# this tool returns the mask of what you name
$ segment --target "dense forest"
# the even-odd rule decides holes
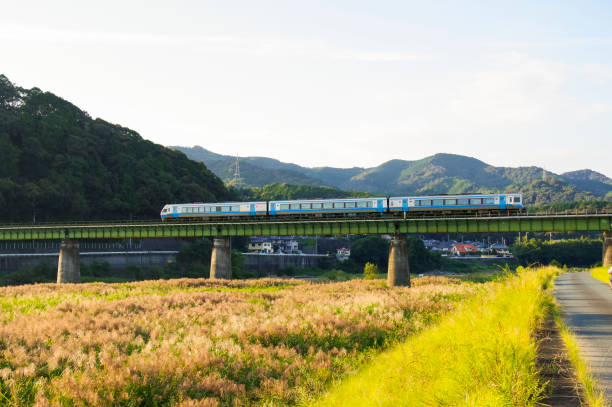
[[[510,248],[513,254],[521,265],[526,266],[533,264],[547,264],[564,265],[572,267],[588,267],[600,264],[602,257],[602,241],[594,239],[571,239],[551,242],[533,238],[513,245]]]
[[[26,90],[14,85],[4,76],[0,74],[0,207],[0,222],[40,222],[64,220],[125,219],[157,218],[163,204],[170,202],[229,200],[230,195],[221,180],[200,163],[190,160],[183,154],[145,140],[132,130],[97,119],[92,119],[88,114],[65,100],[36,88]]]

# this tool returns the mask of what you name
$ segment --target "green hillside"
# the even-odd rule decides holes
[[[400,160],[391,160],[373,168],[336,168],[330,167],[308,168],[263,157],[248,157],[240,158],[241,169],[248,165],[249,171],[248,177],[242,176],[247,186],[261,186],[272,183],[282,183],[330,186],[341,190],[364,191],[377,195],[430,194],[457,194],[479,192],[524,192],[529,204],[602,199],[612,199],[612,180],[603,175],[590,170],[581,170],[558,175],[534,166],[528,167],[496,167],[474,158],[451,154],[438,154],[419,160],[412,161]],[[233,178],[233,171],[229,170],[236,158],[216,154],[200,147],[188,148],[179,148],[194,159],[202,161],[227,182]]]
[[[219,178],[201,164],[188,159],[185,155],[143,139],[135,131],[97,119],[92,119],[88,114],[65,100],[37,88],[25,89],[16,86],[0,74],[0,204],[3,209],[0,213],[0,222],[108,219],[157,218],[163,204],[170,202],[227,199],[229,193]]]
[[[240,174],[244,185],[260,187],[277,182],[283,182],[291,184],[308,185],[314,185],[319,186],[326,184],[319,179],[312,178],[299,171],[300,167],[294,164],[286,164],[277,160],[260,157],[247,157],[245,158],[240,158]],[[226,183],[231,184],[235,177],[235,172],[236,158],[234,157],[217,154],[198,146],[191,148],[175,146],[168,147],[183,153],[192,160],[202,162],[212,171]]]
[[[246,185],[259,187],[278,182],[279,179],[291,184],[321,186],[325,183],[320,180],[311,178],[296,171],[285,169],[269,169],[254,165],[248,162],[241,162],[239,163],[242,182]],[[230,160],[220,160],[207,162],[206,166],[225,182],[232,185],[235,177],[235,159]]]
[[[355,191],[345,191],[330,187],[302,185],[294,185],[283,183],[275,183],[260,187],[237,188],[235,191],[242,201],[259,200],[272,200],[295,199],[327,199],[336,198],[365,197],[372,196],[372,194]]]

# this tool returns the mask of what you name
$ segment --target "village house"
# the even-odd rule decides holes
[[[339,261],[344,261],[349,259],[350,255],[350,249],[346,248],[338,248],[337,251],[336,256]]]
[[[455,256],[475,255],[478,254],[478,250],[475,245],[471,244],[454,244],[451,250],[451,254]]]
[[[275,253],[294,253],[299,252],[299,244],[295,237],[289,236],[267,236],[265,237],[251,237],[251,240],[248,246],[248,250],[252,252],[270,254]]]

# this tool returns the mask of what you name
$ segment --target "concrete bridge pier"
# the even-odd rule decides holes
[[[66,239],[61,241],[59,256],[57,276],[57,284],[68,283],[79,283],[81,282],[79,253],[78,242],[77,240],[70,239]]]
[[[603,256],[602,263],[604,267],[612,267],[612,231],[606,231],[603,235]]]
[[[216,237],[214,240],[210,268],[210,279],[232,279],[231,249],[230,246],[230,237]]]
[[[410,274],[408,254],[408,250],[406,240],[406,236],[402,234],[403,235],[395,235],[391,240],[388,267],[388,273],[387,284],[389,287],[398,286],[410,286]]]

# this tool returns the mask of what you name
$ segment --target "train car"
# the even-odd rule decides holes
[[[424,196],[389,197],[389,212],[395,212],[429,211],[450,210],[517,210],[523,208],[523,201],[522,194],[475,194],[471,195],[458,195]]]
[[[190,219],[194,220],[201,219],[206,219],[220,217],[247,217],[267,215],[267,202],[262,201],[258,202],[237,202],[215,203],[199,203],[173,204],[165,205],[161,212],[161,217],[162,221],[171,220]]]
[[[383,213],[388,211],[388,201],[386,197],[379,197],[375,198],[356,198],[334,199],[315,199],[301,200],[269,201],[269,216],[290,215],[347,214],[368,212],[373,213]]]

